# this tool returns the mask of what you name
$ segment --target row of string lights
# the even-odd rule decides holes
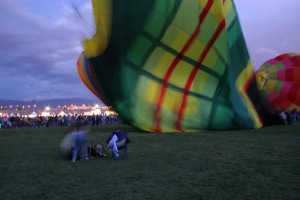
[[[75,110],[82,109],[80,110],[98,109],[108,109],[111,107],[105,106],[99,106],[99,104],[91,105],[81,104],[83,105],[76,105],[72,104],[68,106],[68,105],[59,106],[55,107],[47,106],[37,107],[37,105],[35,104],[33,105],[18,105],[12,106],[14,105],[4,106],[0,106],[0,109],[3,110],[26,110],[26,109],[30,110],[34,109],[41,110]]]
[[[91,115],[96,114],[94,115],[103,114],[108,115],[113,114],[117,114],[113,111],[111,111],[111,107],[109,106],[99,106],[98,104],[92,105],[94,106],[83,104],[79,106],[72,104],[69,106],[66,105],[62,106],[52,107],[48,106],[42,107],[38,107],[37,105],[19,106],[18,105],[14,106],[10,105],[11,106],[0,106],[0,117],[15,116],[30,116],[32,117],[38,115],[42,116],[69,115],[73,116],[74,115],[78,114]]]

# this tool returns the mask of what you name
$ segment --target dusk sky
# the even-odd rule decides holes
[[[11,100],[39,100],[59,98],[70,98],[77,97],[89,99],[97,99],[83,84],[77,75],[76,66],[77,59],[82,50],[81,39],[90,36],[93,31],[91,4],[89,0],[2,0],[0,3],[0,42],[1,46],[0,53],[0,71],[1,75],[0,94],[0,99]],[[299,24],[300,14],[299,10],[300,6],[300,0],[236,0],[235,2],[250,55],[255,70],[259,68],[262,63],[283,53],[300,53],[300,28]],[[84,19],[80,18],[73,6],[74,5]]]

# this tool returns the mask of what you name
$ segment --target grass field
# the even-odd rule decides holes
[[[92,199],[224,199],[300,199],[300,122],[292,126],[276,126],[255,130],[205,131],[198,133],[172,133],[164,134],[142,133],[125,125],[119,125],[100,127],[92,127],[89,141],[93,144],[99,141],[106,145],[105,141],[110,132],[116,129],[127,131],[131,142],[128,147],[128,159],[113,160],[107,148],[108,157],[91,159],[87,161],[80,161],[73,163],[60,157],[58,148],[61,138],[68,128],[60,127],[33,129],[28,128],[12,129],[0,129],[0,150],[1,154],[0,169],[1,176],[0,181],[0,199]]]

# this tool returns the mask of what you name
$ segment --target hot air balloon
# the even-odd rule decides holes
[[[256,78],[260,93],[267,99],[267,101],[273,109],[285,109],[287,110],[300,109],[300,54],[292,53],[286,53],[278,56],[263,63],[262,65],[256,73]]]
[[[77,62],[77,72],[79,76],[79,77],[85,86],[97,97],[101,100],[104,104],[109,105],[111,104],[109,100],[106,97],[102,90],[102,88],[98,81],[93,72],[93,68],[91,66],[89,61],[85,56],[83,52],[79,55]]]
[[[205,1],[189,0],[113,0],[104,0],[100,1],[92,0],[96,27],[96,31],[93,37],[83,41],[84,55],[80,55],[89,61],[79,65],[80,78],[92,92],[101,99],[102,97],[131,125],[140,129],[153,132],[188,132],[201,130],[222,129],[236,129],[259,128],[264,126],[264,115],[259,108],[259,102],[254,71],[248,53],[234,3],[232,0],[209,0]],[[84,65],[84,72],[80,72]]]

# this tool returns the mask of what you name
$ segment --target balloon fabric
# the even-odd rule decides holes
[[[83,41],[84,51],[78,59],[77,68],[80,77],[84,84],[101,100],[107,105],[112,106],[128,124],[143,130],[153,132],[189,132],[203,130],[247,129],[264,127],[268,111],[261,107],[253,69],[239,21],[235,5],[232,0],[209,0],[205,1],[189,0],[113,0],[105,0],[99,1],[93,0],[94,19],[96,26],[96,31],[93,37]]]
[[[256,78],[259,90],[262,96],[266,98],[268,103],[274,109],[284,109],[289,110],[296,109],[300,109],[300,54],[294,53],[286,53],[269,60],[262,64],[262,65],[256,73]]]

